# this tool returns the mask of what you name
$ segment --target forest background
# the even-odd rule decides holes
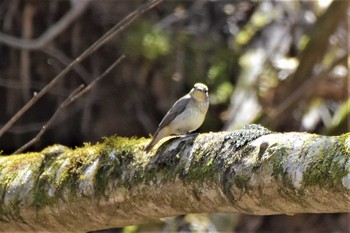
[[[196,81],[208,84],[210,95],[210,107],[206,120],[198,132],[241,129],[245,124],[258,123],[276,132],[302,131],[327,135],[338,135],[349,131],[349,31],[349,7],[347,1],[215,1],[201,0],[189,1],[172,0],[164,2],[138,19],[121,33],[81,63],[41,99],[0,138],[0,149],[5,154],[11,154],[35,136],[75,88],[82,84],[89,84],[122,54],[126,57],[110,74],[99,82],[90,92],[70,106],[62,110],[38,143],[28,149],[32,151],[40,150],[48,145],[61,144],[72,147],[80,146],[85,142],[97,143],[102,137],[111,135],[147,137],[156,130],[158,124],[171,105],[181,96],[190,90]],[[138,0],[127,1],[113,0],[51,0],[9,1],[1,0],[0,8],[0,126],[4,125],[15,113],[71,62],[114,25],[145,1]],[[253,216],[234,214],[204,214],[182,216],[158,221],[149,224],[125,228],[124,231],[189,230],[208,230],[236,232],[291,232],[346,232],[349,228],[350,214],[305,214],[293,216]],[[59,29],[56,23],[68,14],[74,16],[56,36],[42,43],[45,34]]]

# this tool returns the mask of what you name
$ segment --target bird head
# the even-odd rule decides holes
[[[208,98],[208,87],[204,84],[200,83],[196,83],[192,89],[189,94],[195,99],[199,101],[206,101]]]

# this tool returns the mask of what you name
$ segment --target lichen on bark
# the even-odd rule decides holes
[[[149,140],[135,138],[109,137],[94,145],[86,144],[80,148],[71,149],[60,145],[51,146],[40,152],[0,157],[0,230],[43,230],[48,231],[63,230],[74,231],[83,225],[85,230],[98,229],[139,223],[157,218],[197,212],[237,212],[253,214],[277,214],[345,212],[350,211],[350,133],[335,137],[329,137],[304,133],[273,133],[259,126],[250,126],[238,131],[198,134],[165,138],[148,154],[143,149]]]

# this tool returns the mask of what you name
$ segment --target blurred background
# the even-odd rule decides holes
[[[121,55],[125,53],[126,59],[88,93],[72,105],[62,110],[43,137],[29,150],[38,151],[50,144],[63,144],[71,147],[80,146],[85,142],[98,142],[102,137],[111,135],[147,137],[155,131],[161,119],[176,100],[188,92],[197,81],[208,85],[210,94],[210,108],[206,119],[199,132],[241,129],[245,124],[256,123],[278,132],[297,131],[316,133],[326,135],[338,135],[349,131],[350,100],[349,95],[349,33],[350,11],[348,1],[321,0],[317,1],[281,1],[167,0],[144,15],[70,72],[47,94],[42,98],[0,138],[0,150],[4,154],[10,154],[35,136],[73,90],[81,84],[89,84]],[[119,21],[145,1],[139,0],[49,0],[0,0],[0,128],[4,125],[14,114],[73,60]],[[253,216],[234,214],[201,214],[162,219],[149,224],[111,230],[115,232],[331,232],[350,232],[350,214],[305,214],[293,216]],[[67,16],[73,16],[59,35],[45,41],[47,35],[58,29],[56,22]]]

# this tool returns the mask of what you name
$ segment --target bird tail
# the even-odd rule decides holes
[[[154,135],[153,138],[149,144],[145,147],[145,151],[148,152],[165,136],[166,136],[164,130],[157,130]]]

